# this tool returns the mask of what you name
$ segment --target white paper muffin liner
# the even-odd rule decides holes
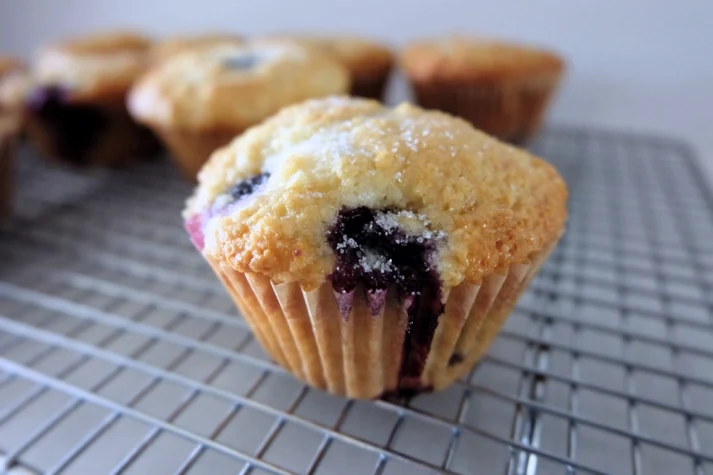
[[[275,284],[263,276],[239,272],[209,257],[209,262],[225,286],[265,350],[281,365],[299,379],[314,387],[346,397],[372,399],[391,394],[412,394],[416,392],[443,389],[469,371],[490,345],[523,292],[554,246],[553,245],[530,256],[529,262],[510,266],[505,273],[486,276],[479,285],[465,283],[444,291],[445,310],[439,319],[419,381],[405,381],[399,377],[408,322],[407,307],[395,291],[387,291],[385,304],[375,316],[363,292],[357,292],[349,314],[342,316],[330,281],[313,290],[304,291],[298,283]]]

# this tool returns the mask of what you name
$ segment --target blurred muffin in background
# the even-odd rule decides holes
[[[565,68],[563,60],[552,52],[527,46],[498,41],[451,36],[446,38],[417,42],[408,46],[401,54],[401,63],[413,87],[418,103],[427,108],[442,110],[461,117],[486,132],[512,142],[522,142],[533,136],[538,131],[550,100],[557,88]]]
[[[0,116],[6,117],[11,116],[17,120],[21,120],[22,110],[22,99],[27,89],[29,79],[26,64],[18,58],[0,55]]]
[[[9,216],[11,207],[13,183],[14,164],[17,140],[20,134],[20,122],[7,115],[3,114],[0,117],[0,223]]]
[[[179,53],[192,50],[215,46],[221,44],[238,44],[244,42],[244,38],[238,35],[226,33],[208,33],[206,34],[174,37],[163,40],[154,45],[151,50],[151,59],[152,63],[159,63]]]
[[[294,34],[296,35],[285,35],[269,36],[261,39],[260,41],[283,40],[293,41],[303,46],[319,49],[340,62],[348,69],[351,77],[351,86],[350,95],[381,100],[384,96],[389,77],[393,67],[393,55],[388,47],[368,39],[351,36],[344,36],[324,37]]]
[[[132,33],[116,32],[74,39],[48,46],[39,52],[32,66],[30,88],[24,99],[29,138],[42,153],[58,161],[76,165],[95,165],[118,166],[154,153],[159,149],[158,142],[149,130],[136,124],[126,110],[126,94],[137,77],[143,73],[147,65],[151,42],[147,37]]]
[[[195,181],[197,172],[215,149],[225,145],[237,135],[287,106],[307,99],[345,93],[349,90],[349,74],[342,65],[323,53],[288,42],[275,42],[265,43],[221,44],[182,53],[170,58],[153,69],[134,86],[129,97],[129,110],[138,121],[149,126],[163,139],[186,178]]]
[[[16,144],[22,130],[22,103],[21,98],[27,82],[27,70],[25,64],[19,59],[10,57],[0,56],[0,222],[9,216],[11,205]]]

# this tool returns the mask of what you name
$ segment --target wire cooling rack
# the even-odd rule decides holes
[[[0,234],[0,451],[5,469],[14,474],[41,473],[218,473],[421,474],[437,472],[468,474],[713,474],[713,202],[688,150],[677,142],[654,138],[575,130],[550,130],[533,147],[553,162],[565,177],[571,190],[569,231],[529,289],[486,357],[469,376],[442,393],[421,396],[405,407],[386,402],[349,401],[312,390],[291,378],[263,353],[221,287],[181,229],[179,212],[190,189],[166,163],[147,163],[126,171],[81,172],[50,168],[26,153],[21,159],[16,216]]]

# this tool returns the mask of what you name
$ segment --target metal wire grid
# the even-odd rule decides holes
[[[171,167],[161,162],[141,165],[129,171],[83,173],[49,168],[28,155],[21,159],[17,216],[0,235],[0,451],[10,473],[263,473],[418,474],[422,473],[507,474],[601,473],[652,474],[713,473],[713,231],[710,196],[687,149],[674,141],[609,133],[553,129],[534,146],[561,170],[571,190],[569,229],[481,364],[466,378],[444,392],[419,397],[406,407],[384,402],[347,401],[312,390],[294,380],[264,355],[216,280],[180,228],[179,211],[190,187],[180,181]]]

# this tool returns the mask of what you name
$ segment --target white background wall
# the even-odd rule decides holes
[[[713,171],[713,0],[525,0],[518,2],[507,0],[205,0],[195,1],[165,0],[0,0],[0,50],[26,55],[43,43],[68,35],[121,26],[140,28],[158,35],[214,29],[254,34],[271,31],[304,30],[359,33],[385,39],[396,46],[412,39],[451,31],[492,35],[528,41],[557,49],[570,59],[570,72],[550,117],[553,123],[603,126],[662,133],[683,138],[694,144]],[[393,100],[403,99],[405,92],[398,86]]]

